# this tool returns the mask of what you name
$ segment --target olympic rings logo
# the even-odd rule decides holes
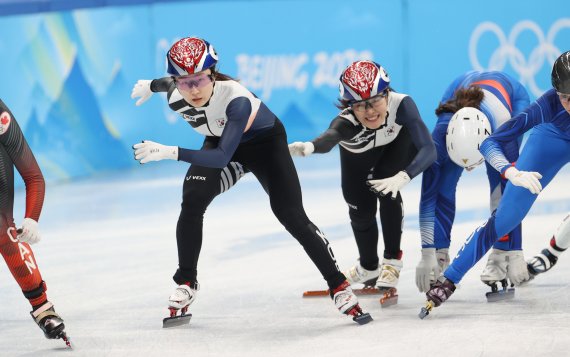
[[[469,46],[469,55],[471,63],[474,69],[482,71],[487,70],[503,70],[508,62],[515,72],[519,74],[521,83],[525,84],[530,91],[536,96],[540,96],[545,91],[537,86],[535,79],[535,75],[541,70],[544,65],[550,66],[562,52],[559,48],[554,45],[556,37],[560,31],[566,28],[570,28],[570,18],[564,18],[555,22],[545,36],[542,30],[535,22],[527,20],[519,22],[513,27],[508,38],[498,25],[492,22],[483,22],[476,27],[471,36]],[[482,36],[489,31],[491,33],[500,41],[498,46],[491,55],[487,67],[481,64],[478,57],[479,43]],[[538,41],[537,45],[526,58],[522,51],[516,46],[516,42],[520,34],[525,31],[529,31],[535,34]]]

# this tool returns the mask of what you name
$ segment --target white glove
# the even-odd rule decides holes
[[[504,175],[513,185],[523,187],[528,189],[531,193],[536,194],[540,193],[542,189],[542,186],[539,180],[543,177],[540,173],[536,172],[520,171],[513,166],[509,168],[505,171]]]
[[[153,94],[150,87],[151,87],[151,80],[138,80],[136,84],[134,86],[132,90],[131,97],[133,99],[140,97],[140,99],[136,101],[136,106],[139,106],[148,100]]]
[[[166,159],[174,160],[178,160],[178,152],[179,148],[176,146],[167,146],[154,142],[146,140],[142,140],[144,142],[133,145],[135,159],[140,161],[141,165],[151,161],[160,161]]]
[[[416,285],[420,292],[427,292],[430,288],[432,283],[434,283],[441,273],[440,266],[436,258],[436,248],[422,248],[422,257],[416,268]]]
[[[511,283],[517,286],[530,280],[531,278],[529,274],[527,264],[524,258],[523,252],[520,250],[517,250],[508,252],[508,259],[507,276]]]
[[[38,228],[38,222],[33,219],[29,218],[25,218],[22,222],[21,228],[17,230],[18,234],[17,235],[17,239],[21,242],[30,244],[34,244],[40,241],[41,237]]]
[[[289,145],[289,151],[292,157],[293,156],[301,156],[305,157],[311,155],[314,151],[314,144],[311,142],[295,142],[290,144]]]
[[[376,180],[368,180],[367,182],[373,192],[381,194],[383,196],[387,195],[390,191],[392,194],[392,199],[396,198],[398,193],[411,179],[405,171],[400,171],[395,175],[389,178]]]
[[[450,249],[446,248],[441,248],[436,250],[436,257],[440,268],[442,273],[444,273],[450,263],[450,259],[448,251]]]

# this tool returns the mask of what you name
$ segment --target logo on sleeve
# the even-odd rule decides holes
[[[12,119],[9,113],[7,112],[2,112],[0,115],[0,135],[4,134],[8,129]]]

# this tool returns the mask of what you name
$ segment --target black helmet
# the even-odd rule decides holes
[[[565,94],[570,94],[570,51],[567,51],[559,56],[554,63],[551,75],[551,81],[553,86],[557,92]]]

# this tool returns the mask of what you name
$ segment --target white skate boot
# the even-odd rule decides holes
[[[179,310],[187,309],[191,303],[195,300],[197,293],[198,289],[192,289],[189,285],[183,284],[178,286],[174,292],[170,295],[169,300],[169,308]]]
[[[353,317],[353,321],[357,322],[359,324],[365,324],[373,320],[369,313],[364,313],[359,305],[358,299],[353,292],[349,282],[345,280],[343,283],[333,290],[332,290],[330,294],[337,309],[342,313]]]
[[[169,305],[170,317],[163,319],[163,328],[169,327],[178,326],[189,322],[192,314],[187,314],[188,306],[193,303],[199,290],[199,286],[196,282],[192,287],[186,284],[180,284],[169,297]],[[180,315],[178,315],[178,311],[180,311]]]
[[[511,284],[518,286],[531,280],[532,278],[529,272],[522,250],[514,250],[509,252],[507,259],[508,263],[507,272],[507,277]]]
[[[487,264],[480,277],[483,282],[491,287],[491,292],[486,292],[487,301],[491,302],[514,298],[514,289],[508,287],[507,274],[509,262],[509,256],[510,252],[493,248],[491,249]],[[501,283],[502,288],[500,291],[496,283]]]
[[[368,270],[364,268],[358,263],[343,273],[347,279],[350,284],[357,284],[361,283],[365,285],[365,287],[370,286],[375,286],[377,280],[380,274],[380,269],[378,268],[374,270]]]
[[[508,251],[501,250],[493,248],[490,252],[488,259],[487,264],[480,276],[482,282],[488,285],[494,284],[502,281],[507,278],[508,256]]]
[[[556,264],[559,257],[567,248],[561,248],[558,244],[555,237],[551,238],[549,246],[527,262],[527,267],[530,274],[530,278],[533,279],[536,275],[547,272],[549,270]],[[570,236],[568,229],[569,223],[564,220],[563,226],[558,230],[564,232],[557,234],[562,237],[558,240],[563,240],[563,244],[567,244],[568,237]]]
[[[403,266],[402,260],[394,259],[386,259],[384,258],[381,266],[380,275],[377,282],[377,286],[380,288],[395,288],[398,284],[400,272]]]

